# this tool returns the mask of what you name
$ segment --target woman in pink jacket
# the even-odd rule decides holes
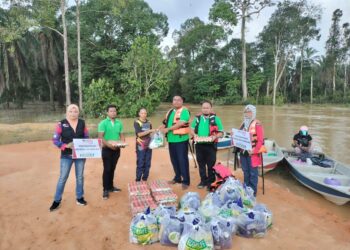
[[[258,168],[262,163],[261,153],[265,151],[264,142],[264,134],[263,127],[260,121],[256,119],[256,107],[252,105],[247,105],[244,109],[244,116],[243,123],[240,129],[249,132],[251,137],[252,150],[241,150],[240,155],[240,159],[242,168],[244,175],[244,184],[250,187],[254,190],[255,197],[257,192],[258,178]]]

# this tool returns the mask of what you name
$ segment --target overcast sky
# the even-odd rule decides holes
[[[189,18],[198,17],[203,21],[208,22],[209,10],[215,0],[145,0],[155,12],[162,12],[168,17],[169,29],[169,33],[162,43],[163,46],[167,45],[171,47],[174,43],[172,38],[172,34],[175,29],[179,30],[182,23],[183,23]],[[324,54],[325,50],[325,42],[328,36],[331,23],[332,14],[335,9],[339,8],[344,12],[340,23],[350,22],[350,0],[310,0],[312,3],[321,5],[323,12],[322,18],[319,24],[319,28],[321,29],[321,37],[320,41],[314,41],[310,45],[320,52],[320,54]],[[262,11],[259,16],[255,16],[247,25],[248,30],[246,35],[248,43],[256,40],[256,36],[260,33],[268,21],[275,8],[271,7]],[[234,37],[240,37],[240,24],[234,28]]]

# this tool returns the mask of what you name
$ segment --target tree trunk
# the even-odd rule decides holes
[[[50,81],[48,82],[49,88],[49,94],[50,102],[49,100],[50,104],[50,109],[51,111],[55,111],[54,96],[54,85],[52,81]]]
[[[66,104],[67,106],[71,104],[71,97],[69,81],[69,69],[68,52],[67,29],[65,20],[66,4],[65,0],[61,0],[61,4],[62,20],[63,31],[64,49],[64,67],[65,77],[66,97]]]
[[[332,75],[333,79],[333,97],[335,94],[336,86],[335,82],[336,68],[336,63],[334,63],[333,68],[333,77]]]
[[[284,74],[284,83],[283,94],[286,99],[287,103],[288,102],[287,93],[287,74]]]
[[[346,99],[346,95],[347,81],[347,66],[348,65],[344,64],[344,84],[343,88],[344,94],[344,100]]]
[[[58,107],[62,108],[63,106],[64,108],[64,95],[63,91],[64,89],[64,85],[62,77],[60,75],[56,75],[55,78],[55,82],[57,94]]]
[[[81,110],[83,109],[82,82],[81,62],[81,56],[80,51],[81,53],[80,42],[80,0],[76,0],[76,13],[77,31],[77,52],[78,70],[78,82],[79,100],[79,106]]]
[[[302,46],[301,51],[301,57],[300,72],[299,87],[299,103],[302,103],[302,89],[303,73],[303,64],[304,50],[304,46]]]
[[[45,74],[45,78],[48,84],[49,90],[49,99],[50,109],[51,111],[55,111],[54,96],[54,83],[50,78],[48,74],[49,74],[49,71],[47,71],[43,74]]]
[[[313,101],[313,71],[311,74],[310,89],[310,102],[312,105]]]
[[[275,66],[274,69],[274,77],[273,92],[273,105],[275,105],[276,96],[277,80],[277,74],[278,64],[278,60],[277,53],[276,53],[274,61]]]
[[[246,19],[245,15],[246,11],[246,7],[243,3],[242,10],[242,18],[241,33],[242,51],[242,87],[243,97],[243,101],[246,101],[247,99],[247,95],[248,95],[247,91],[246,72],[246,52],[245,33],[245,25]]]
[[[266,92],[266,96],[269,97],[270,87],[270,79],[268,79],[267,84]]]
[[[276,101],[275,103],[276,97],[277,87],[283,74],[285,67],[287,63],[287,56],[282,63],[280,72],[277,72],[278,68],[279,67],[275,66],[275,70],[276,70],[275,74],[275,78],[273,94],[273,105],[275,105]]]

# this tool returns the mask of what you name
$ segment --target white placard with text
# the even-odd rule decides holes
[[[73,139],[73,157],[74,159],[87,158],[101,158],[101,141],[98,139]]]
[[[251,139],[250,133],[242,130],[234,129],[233,127],[231,137],[232,135],[232,144],[236,147],[240,148],[244,150],[252,150]]]

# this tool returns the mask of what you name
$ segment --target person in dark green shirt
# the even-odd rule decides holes
[[[167,134],[167,138],[169,146],[169,152],[171,161],[174,171],[175,175],[173,179],[168,183],[174,184],[178,183],[182,183],[182,187],[184,190],[188,188],[190,184],[189,162],[188,155],[188,145],[190,130],[189,126],[190,114],[188,109],[183,106],[184,97],[177,95],[173,97],[173,103],[172,101],[173,108],[169,110],[164,121],[161,130],[163,133]]]
[[[117,107],[114,105],[108,105],[107,110],[107,118],[101,121],[98,126],[98,135],[99,139],[102,139],[102,157],[104,170],[103,171],[103,199],[109,199],[109,192],[120,192],[121,190],[113,185],[114,175],[115,170],[118,160],[120,156],[120,147],[114,142],[119,141],[125,142],[125,138],[123,132],[123,125],[120,120],[116,119],[117,115]]]
[[[217,140],[223,136],[223,126],[220,118],[213,113],[212,108],[212,103],[206,100],[202,102],[201,113],[195,117],[191,124],[191,133],[195,141],[196,157],[199,167],[199,172],[201,180],[197,187],[201,189],[207,186],[207,190],[210,190],[211,183],[215,182],[215,174],[213,168],[216,162]]]

